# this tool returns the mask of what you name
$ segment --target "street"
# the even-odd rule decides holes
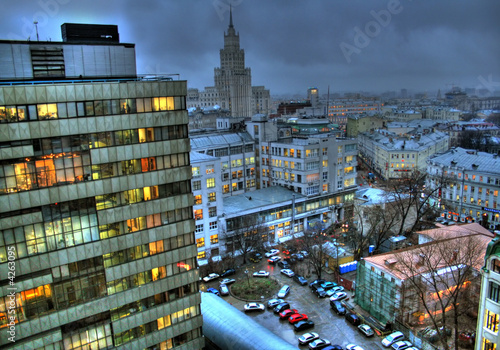
[[[357,328],[345,320],[344,316],[339,316],[331,309],[328,298],[317,298],[308,285],[302,286],[290,278],[280,273],[280,268],[275,265],[269,265],[265,257],[260,263],[251,263],[237,271],[236,275],[230,276],[238,281],[246,277],[243,271],[247,268],[251,274],[256,271],[265,270],[270,272],[270,277],[275,279],[282,285],[286,284],[291,286],[291,292],[285,299],[293,309],[297,309],[301,313],[307,314],[310,320],[314,321],[315,327],[311,329],[299,332],[294,332],[293,327],[287,320],[280,320],[278,315],[274,314],[272,309],[267,309],[267,299],[260,300],[266,307],[266,311],[249,313],[248,316],[291,344],[297,346],[299,336],[307,332],[317,332],[321,338],[326,338],[333,344],[340,345],[345,349],[345,345],[353,343],[361,346],[364,350],[377,349],[383,349],[378,336],[367,338],[359,332]],[[221,297],[241,311],[247,302],[230,295]],[[218,288],[219,281],[215,280],[201,285],[199,289],[203,291],[210,287]],[[312,282],[317,276],[308,277],[308,282]],[[330,276],[326,274],[321,277],[328,281]],[[306,260],[297,264],[307,264]],[[308,346],[298,346],[304,350]],[[350,298],[352,293],[347,292]]]

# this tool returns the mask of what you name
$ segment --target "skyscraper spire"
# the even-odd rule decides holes
[[[230,19],[229,28],[233,28],[232,12],[232,6],[230,3]]]

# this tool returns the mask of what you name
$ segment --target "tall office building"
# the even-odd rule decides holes
[[[0,331],[0,347],[11,349],[201,349],[204,345],[196,263],[197,250],[194,240],[193,199],[190,182],[192,175],[189,156],[188,117],[185,105],[187,82],[163,78],[144,80],[136,75],[134,44],[119,43],[117,26],[63,24],[63,42],[19,41],[0,41],[0,175]]]
[[[220,68],[214,68],[214,76],[215,86],[219,93],[222,108],[231,110],[233,116],[240,117],[250,117],[252,114],[252,97],[251,74],[251,69],[245,66],[245,54],[243,49],[240,49],[239,36],[236,32],[233,23],[231,10],[230,15],[230,21],[227,33],[224,34],[224,48],[220,50]]]

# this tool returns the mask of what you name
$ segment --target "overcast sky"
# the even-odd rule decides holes
[[[223,46],[223,34],[229,24],[229,3],[233,8],[233,20],[236,31],[240,33],[240,44],[246,54],[246,66],[252,69],[252,85],[262,85],[271,90],[271,94],[306,94],[307,87],[316,86],[325,94],[329,85],[331,92],[361,91],[382,92],[405,88],[412,92],[445,92],[454,86],[500,90],[500,2],[492,0],[477,1],[463,0],[418,1],[398,0],[341,0],[155,0],[18,0],[2,2],[3,15],[0,24],[0,39],[36,39],[34,21],[38,21],[39,40],[61,41],[60,24],[65,23],[117,24],[121,42],[136,43],[137,73],[177,73],[188,82],[188,86],[202,89],[206,86],[213,86],[213,68],[220,66],[219,51]]]

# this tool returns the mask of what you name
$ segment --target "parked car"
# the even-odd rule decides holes
[[[389,347],[394,343],[400,340],[404,340],[405,337],[403,333],[399,331],[397,331],[392,333],[383,339],[381,342],[384,347]]]
[[[277,305],[286,302],[282,299],[270,299],[267,304],[267,308],[273,308],[277,306]]]
[[[345,292],[338,292],[334,294],[330,297],[331,302],[332,301],[339,300],[339,301],[347,298],[347,293]]]
[[[412,346],[412,344],[410,341],[406,340],[402,340],[395,342],[391,345],[392,349],[397,350],[402,350],[407,349],[407,348]]]
[[[304,255],[300,253],[295,253],[291,255],[291,257],[296,259],[298,261],[303,261],[304,259]]]
[[[367,337],[370,337],[374,335],[375,333],[371,327],[369,325],[365,324],[361,324],[358,326],[358,330],[362,333]]]
[[[290,278],[294,276],[294,272],[290,269],[282,269],[280,272]]]
[[[253,275],[255,277],[267,277],[271,274],[270,273],[264,270],[259,270],[261,271],[254,272]]]
[[[329,340],[322,338],[314,340],[310,343],[309,344],[309,348],[312,349],[321,349],[331,344]]]
[[[268,260],[269,265],[270,264],[274,264],[281,260],[280,257],[274,256],[272,258],[271,256]]]
[[[298,314],[298,310],[296,309],[287,309],[279,313],[280,320],[281,319],[287,319],[291,316],[295,314]]]
[[[206,282],[207,282],[211,281],[220,277],[220,275],[216,273],[210,273],[210,274],[204,277],[203,276],[203,281]]]
[[[344,287],[342,286],[336,286],[332,288],[329,290],[335,292],[333,293],[338,292],[342,292],[344,291]]]
[[[329,345],[323,348],[321,349],[324,350],[343,350],[343,347],[339,345]]]
[[[303,345],[308,343],[314,340],[319,339],[319,334],[314,332],[309,332],[311,333],[305,333],[301,336],[298,339],[299,344]]]
[[[322,279],[317,279],[313,281],[308,285],[312,288],[314,287],[312,286],[316,284],[320,284],[326,281]]]
[[[328,281],[324,281],[326,282],[320,283],[320,284],[323,289],[328,290],[332,288],[337,286],[337,284],[333,282]]]
[[[217,289],[213,288],[209,288],[208,287],[207,292],[214,294],[218,296],[220,296],[220,292]]]
[[[326,292],[323,288],[319,287],[318,287],[314,289],[313,288],[313,293],[319,298],[325,298],[327,296]]]
[[[229,289],[227,285],[225,284],[221,284],[219,287],[220,291],[220,294],[223,296],[229,295]]]
[[[330,297],[334,295],[334,294],[338,292],[342,292],[344,291],[344,287],[340,286],[335,286],[337,287],[333,287],[333,288],[326,291],[327,292],[327,296]]]
[[[307,279],[302,276],[296,275],[294,275],[293,278],[294,281],[303,286],[306,285],[307,285]]]
[[[275,249],[271,249],[270,251],[265,253],[265,256],[268,258],[279,254],[280,252],[279,250]]]
[[[252,302],[244,305],[244,310],[245,312],[254,311],[264,311],[265,309],[264,305],[259,303]]]
[[[351,313],[346,313],[345,316],[346,320],[355,326],[357,326],[361,324],[361,320],[358,315]]]
[[[307,251],[303,250],[298,253],[302,254],[305,258],[308,257],[308,255],[309,255]]]
[[[229,268],[231,269],[227,269],[223,271],[220,275],[220,277],[226,277],[232,275],[234,275],[236,273],[235,269]]]
[[[347,345],[346,346],[346,350],[364,350],[363,348],[358,345],[354,344],[349,344]]]
[[[309,317],[305,314],[297,314],[299,313],[291,315],[288,319],[289,323],[293,324],[300,321],[307,320],[308,318]]]
[[[337,315],[344,315],[346,314],[346,310],[344,306],[343,306],[341,302],[336,300],[337,301],[330,301],[331,308],[335,311]]]
[[[250,256],[249,260],[252,262],[256,263],[261,261],[263,257],[262,256],[260,253],[255,253],[254,255]]]
[[[287,309],[290,309],[290,304],[288,302],[284,302],[275,306],[273,310],[275,314],[278,314],[283,311]]]
[[[279,261],[278,261],[277,265],[282,268],[286,269],[290,268],[290,264],[286,261],[283,260]]]
[[[235,281],[235,279],[232,279],[226,278],[222,280],[221,279],[220,284],[224,284],[228,285],[234,283]]]
[[[286,285],[284,285],[277,294],[278,298],[283,298],[287,296],[289,294],[290,290],[290,286]]]
[[[293,323],[294,329],[296,332],[301,331],[312,328],[315,326],[314,322],[310,320],[303,320],[305,321],[300,321],[294,324]]]

